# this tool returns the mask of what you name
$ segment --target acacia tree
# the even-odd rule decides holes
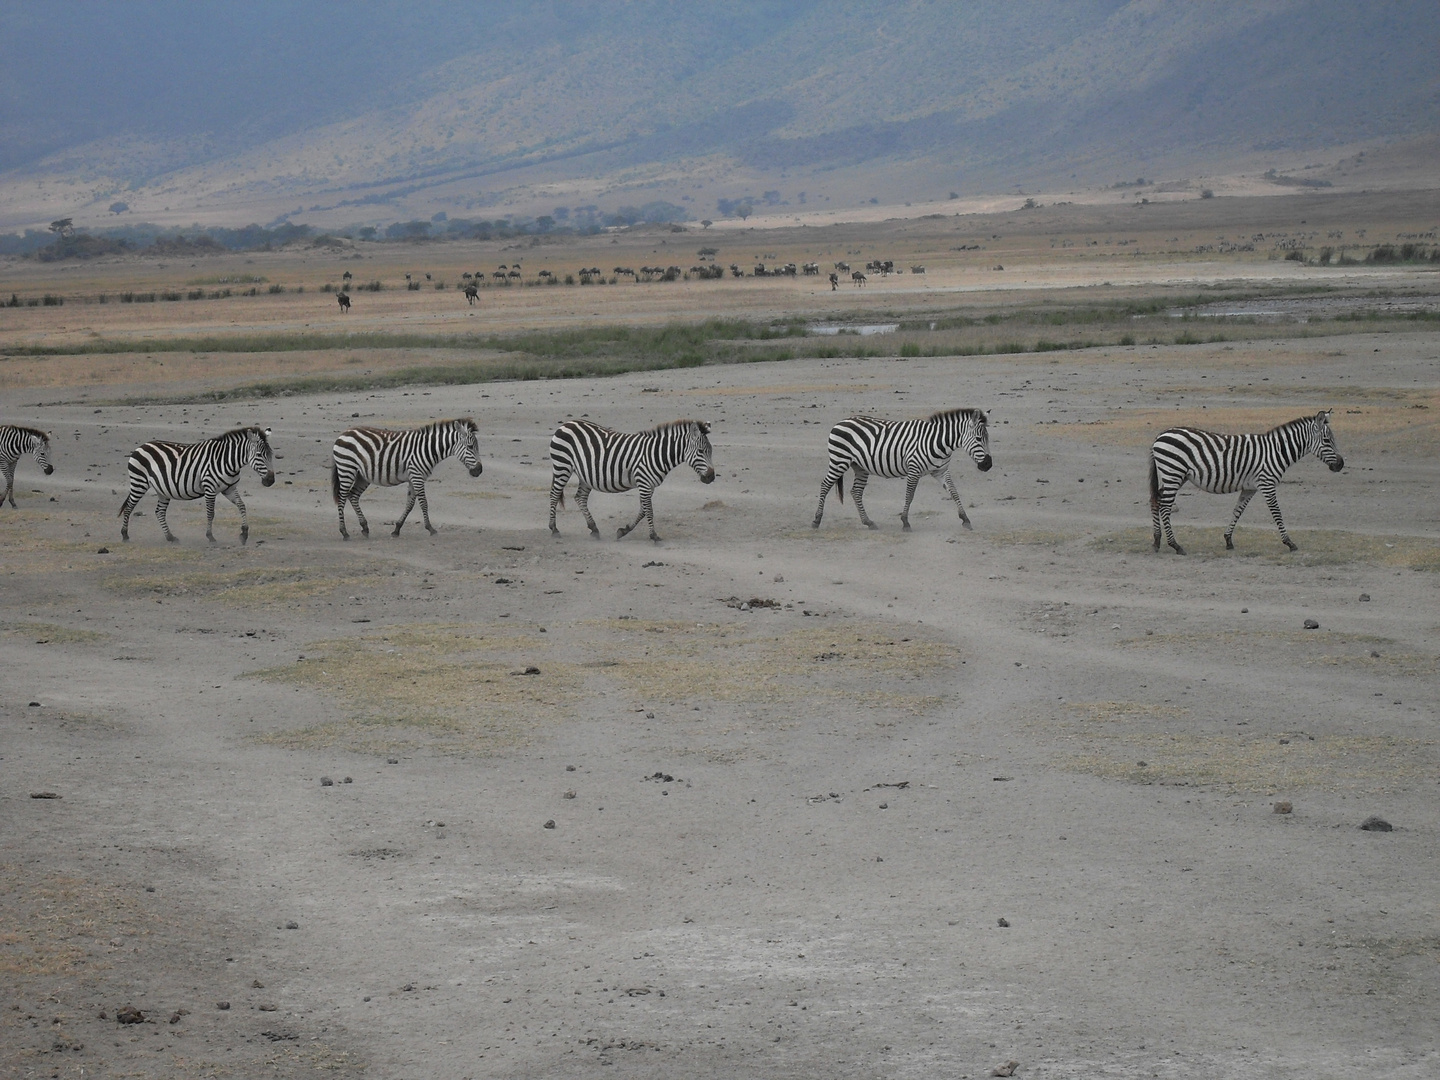
[[[49,230],[57,234],[62,237],[67,237],[73,234],[73,219],[68,217],[52,221],[49,226]]]

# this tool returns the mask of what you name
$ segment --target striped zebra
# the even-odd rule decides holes
[[[332,449],[332,494],[338,509],[340,534],[349,540],[345,517],[346,501],[352,506],[364,536],[369,537],[368,523],[360,507],[359,498],[371,484],[388,487],[408,482],[408,497],[405,509],[391,532],[396,538],[418,499],[426,530],[432,535],[438,533],[429,520],[425,481],[440,462],[456,454],[473,478],[481,475],[483,469],[478,452],[477,424],[470,418],[439,420],[416,429],[396,431],[367,427],[352,428],[339,436]]]
[[[870,528],[877,528],[863,507],[863,494],[871,474],[889,478],[906,477],[907,483],[905,506],[900,515],[904,530],[910,531],[909,510],[921,476],[928,474],[937,477],[959,510],[959,518],[967,530],[972,528],[950,471],[951,460],[957,449],[969,455],[982,473],[990,470],[993,463],[989,448],[987,418],[981,410],[966,408],[939,411],[924,419],[896,421],[857,415],[834,425],[828,439],[830,465],[821,487],[819,503],[812,527],[819,528],[829,490],[835,486],[843,503],[843,476],[847,469],[853,469],[852,495],[862,523]]]
[[[1176,540],[1171,525],[1171,514],[1179,489],[1189,480],[1202,490],[1213,493],[1241,492],[1225,536],[1226,549],[1233,549],[1233,536],[1238,520],[1257,491],[1263,493],[1283,542],[1292,552],[1298,548],[1285,529],[1277,499],[1276,484],[1287,469],[1303,457],[1313,453],[1335,473],[1345,467],[1330,426],[1331,411],[1323,411],[1313,416],[1300,417],[1260,434],[1229,435],[1183,427],[1166,430],[1156,438],[1151,448],[1149,477],[1154,550],[1160,550],[1162,530],[1168,545],[1180,554],[1186,554]]]
[[[652,500],[653,492],[672,469],[687,463],[707,485],[715,480],[708,423],[691,420],[676,420],[639,433],[622,433],[585,420],[563,422],[552,438],[550,449],[553,472],[550,499],[549,531],[557,537],[556,506],[564,504],[564,489],[572,474],[577,478],[576,502],[584,515],[592,536],[600,534],[587,503],[592,490],[618,494],[638,487],[640,495],[640,511],[631,523],[617,530],[617,540],[624,537],[646,518],[652,542],[662,539],[655,533]]]
[[[197,443],[180,443],[156,440],[137,447],[128,457],[129,491],[118,515],[122,518],[121,539],[128,541],[128,524],[132,512],[153,484],[158,493],[156,515],[168,542],[176,541],[165,517],[171,500],[192,500],[204,496],[207,516],[206,539],[215,542],[212,530],[217,496],[222,494],[241,511],[241,544],[248,542],[248,513],[236,487],[243,471],[248,466],[261,476],[263,487],[274,485],[273,453],[267,438],[271,430],[248,425]]]
[[[12,508],[16,508],[13,490],[14,474],[18,460],[27,453],[33,455],[37,463],[46,475],[52,474],[54,470],[49,458],[49,435],[37,429],[10,425],[0,425],[0,469],[6,480],[4,494],[0,496],[0,506],[7,500]]]

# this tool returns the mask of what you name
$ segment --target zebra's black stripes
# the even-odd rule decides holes
[[[46,475],[52,474],[54,470],[49,458],[49,435],[39,429],[10,425],[0,425],[0,469],[5,479],[5,491],[0,497],[0,506],[7,500],[12,508],[16,507],[13,490],[14,475],[18,460],[26,454],[31,454]]]
[[[651,541],[661,540],[654,530],[652,492],[677,465],[688,464],[707,485],[715,480],[707,422],[680,419],[640,433],[622,433],[582,419],[563,423],[553,435],[550,448],[553,472],[550,499],[550,531],[557,536],[556,507],[564,503],[564,489],[572,473],[577,479],[576,501],[583,513],[591,534],[598,537],[599,530],[587,506],[591,490],[618,494],[638,487],[641,509],[632,523],[617,530],[617,539],[625,537],[644,518],[648,521]]]
[[[889,478],[907,478],[905,505],[901,515],[904,530],[910,530],[909,511],[920,478],[927,474],[937,477],[957,507],[961,521],[968,530],[972,527],[950,472],[951,459],[957,450],[969,455],[983,473],[993,465],[988,440],[988,423],[984,412],[969,407],[936,412],[926,419],[895,421],[865,416],[850,417],[833,426],[828,439],[830,466],[822,483],[818,508],[811,527],[819,528],[829,490],[834,486],[843,502],[843,476],[847,469],[853,469],[852,495],[862,523],[871,529],[877,527],[864,511],[863,494],[871,474]]]
[[[478,455],[477,423],[471,418],[441,420],[413,430],[396,431],[365,427],[350,429],[338,437],[332,449],[332,494],[338,510],[340,533],[348,541],[345,517],[346,501],[352,506],[364,536],[369,536],[368,524],[358,501],[369,485],[388,486],[408,483],[408,498],[404,511],[395,525],[392,536],[397,536],[418,499],[425,527],[432,536],[438,533],[429,520],[425,482],[438,463],[455,454],[474,478],[484,471]]]
[[[129,541],[128,524],[132,511],[153,484],[158,493],[156,516],[168,541],[176,541],[165,518],[171,500],[191,500],[204,497],[207,517],[206,538],[214,543],[212,528],[217,495],[223,494],[241,511],[241,544],[248,541],[248,519],[245,505],[236,489],[241,473],[248,466],[261,476],[263,487],[274,485],[273,453],[268,440],[269,430],[249,425],[197,443],[154,441],[138,446],[128,457],[129,492],[118,514],[122,519],[122,539]]]
[[[1210,493],[1241,492],[1225,535],[1226,549],[1233,549],[1233,534],[1240,517],[1257,490],[1264,496],[1284,544],[1293,552],[1297,547],[1285,529],[1275,489],[1282,474],[1300,458],[1313,453],[1335,473],[1345,467],[1330,426],[1331,411],[1323,411],[1315,415],[1298,418],[1260,434],[1229,435],[1183,427],[1162,431],[1151,447],[1149,472],[1154,551],[1160,548],[1162,529],[1168,545],[1180,554],[1186,553],[1176,540],[1171,525],[1171,513],[1179,489],[1188,481]]]

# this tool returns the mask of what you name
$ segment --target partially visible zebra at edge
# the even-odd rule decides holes
[[[478,453],[477,423],[469,417],[437,421],[416,429],[398,431],[367,427],[352,428],[341,434],[332,447],[332,495],[337,508],[341,538],[350,539],[345,520],[345,504],[350,502],[365,538],[369,536],[368,522],[360,508],[359,498],[371,484],[385,487],[408,483],[408,497],[405,509],[393,528],[392,536],[396,538],[417,501],[420,505],[425,528],[432,536],[438,534],[429,519],[425,482],[436,466],[450,456],[457,456],[473,478],[484,472]]]
[[[556,508],[564,505],[564,489],[572,474],[577,478],[576,502],[584,515],[591,535],[598,538],[600,532],[587,506],[591,490],[618,494],[638,487],[641,507],[633,522],[617,530],[617,539],[623,539],[643,519],[647,520],[651,541],[660,542],[654,526],[652,494],[668,473],[681,464],[689,465],[706,485],[715,479],[708,422],[679,419],[639,433],[622,433],[585,420],[563,422],[552,437],[550,448],[552,467],[549,525],[552,535],[560,536],[556,523]]]
[[[207,518],[206,538],[214,544],[213,523],[217,495],[225,495],[241,512],[241,544],[248,542],[249,527],[246,507],[236,488],[240,477],[247,465],[260,475],[265,488],[274,485],[273,454],[268,438],[270,430],[248,425],[197,443],[180,443],[157,440],[137,447],[128,457],[129,491],[118,515],[122,520],[121,538],[128,542],[128,525],[132,511],[153,484],[157,491],[156,516],[169,543],[177,540],[167,524],[166,515],[170,501],[204,498]]]
[[[16,508],[13,490],[14,475],[18,460],[26,454],[32,454],[45,475],[51,475],[54,470],[49,458],[50,439],[47,433],[35,428],[11,425],[0,425],[0,471],[4,475],[6,483],[4,493],[0,497],[0,506],[7,500],[12,508]]]
[[[968,455],[982,472],[988,472],[993,464],[988,441],[988,422],[984,412],[971,407],[939,411],[924,419],[894,421],[868,416],[853,416],[833,426],[828,438],[830,466],[822,483],[818,506],[811,528],[819,528],[828,494],[833,485],[844,502],[843,477],[848,468],[854,471],[852,498],[863,524],[872,529],[877,527],[864,510],[863,495],[871,474],[889,478],[907,478],[905,505],[900,515],[904,531],[910,531],[909,512],[920,478],[928,473],[938,479],[958,509],[959,519],[966,529],[973,529],[950,471],[951,459],[958,450]]]
[[[1171,524],[1171,514],[1178,492],[1187,481],[1210,493],[1241,493],[1224,536],[1227,549],[1233,549],[1233,534],[1242,514],[1257,491],[1263,494],[1282,540],[1290,551],[1297,550],[1283,523],[1276,490],[1279,479],[1288,468],[1303,457],[1313,453],[1335,473],[1345,467],[1330,426],[1331,410],[1285,422],[1263,433],[1231,435],[1184,427],[1171,428],[1158,435],[1151,447],[1149,476],[1154,550],[1159,552],[1162,534],[1175,553],[1186,554],[1175,538]]]

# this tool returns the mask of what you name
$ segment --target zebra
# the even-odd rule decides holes
[[[171,500],[192,500],[204,496],[207,516],[206,538],[214,544],[213,523],[217,495],[222,494],[241,511],[241,544],[248,542],[248,519],[245,505],[236,487],[247,465],[262,477],[263,487],[274,485],[273,452],[268,440],[270,430],[248,425],[197,443],[180,443],[158,440],[138,446],[128,457],[129,491],[117,516],[122,518],[121,538],[128,542],[128,524],[132,512],[153,484],[158,493],[155,515],[169,543],[177,541],[165,518]]]
[[[45,475],[51,475],[54,470],[49,457],[50,442],[48,433],[34,428],[0,424],[0,469],[6,480],[4,495],[0,495],[0,506],[7,500],[12,508],[16,508],[13,490],[15,468],[20,457],[26,454],[32,454]]]
[[[847,469],[853,469],[852,497],[864,526],[877,528],[864,509],[862,496],[871,474],[892,478],[907,478],[905,506],[900,516],[905,531],[910,531],[909,511],[920,478],[927,473],[938,479],[958,508],[960,520],[968,531],[972,527],[949,469],[952,457],[958,448],[972,458],[981,472],[988,472],[993,464],[988,441],[988,422],[984,412],[970,407],[939,411],[922,420],[893,421],[867,416],[853,416],[833,426],[828,439],[830,466],[822,482],[819,503],[811,528],[819,528],[829,490],[835,485],[843,502],[843,476]]]
[[[396,538],[418,499],[426,528],[432,536],[438,532],[430,523],[424,483],[438,463],[455,454],[474,478],[484,471],[478,453],[477,424],[470,418],[440,420],[417,429],[394,431],[368,427],[353,428],[341,434],[332,447],[332,496],[337,507],[341,537],[349,540],[345,519],[345,502],[352,506],[364,536],[369,537],[368,523],[358,501],[369,485],[394,486],[408,482],[409,493],[405,509],[391,532]]]
[[[1160,550],[1162,531],[1169,546],[1178,554],[1186,554],[1174,537],[1170,518],[1178,491],[1188,480],[1207,493],[1241,492],[1225,535],[1226,549],[1233,549],[1233,536],[1238,520],[1257,491],[1263,494],[1284,544],[1291,551],[1298,550],[1285,528],[1278,503],[1276,485],[1285,471],[1301,458],[1313,453],[1335,473],[1345,467],[1330,426],[1331,409],[1286,422],[1260,434],[1229,435],[1185,427],[1172,428],[1158,435],[1151,446],[1149,475],[1154,551]]]
[[[585,420],[566,421],[556,431],[549,445],[553,471],[551,490],[549,526],[552,535],[560,536],[556,523],[556,506],[564,504],[564,488],[573,473],[577,479],[576,501],[584,515],[591,535],[598,538],[600,532],[587,506],[591,490],[617,494],[638,487],[640,495],[640,510],[633,522],[617,530],[617,539],[623,539],[644,518],[648,522],[651,541],[661,541],[654,529],[652,493],[672,469],[681,464],[688,464],[706,485],[715,481],[708,422],[681,419],[638,433],[622,433]]]

